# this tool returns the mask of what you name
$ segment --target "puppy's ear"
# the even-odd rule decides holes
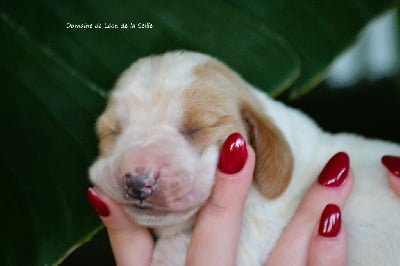
[[[255,110],[251,105],[244,105],[242,108],[242,116],[247,126],[248,133],[250,138],[250,143],[254,149],[256,154],[256,162],[254,176],[254,182],[261,193],[267,198],[274,198],[280,195],[288,185],[290,181],[293,169],[293,158],[291,150],[283,135],[270,118],[260,112]]]

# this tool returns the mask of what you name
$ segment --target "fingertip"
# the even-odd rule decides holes
[[[89,202],[93,208],[100,217],[105,217],[109,216],[110,212],[108,207],[106,203],[104,202],[103,197],[99,194],[101,193],[96,192],[95,189],[90,187],[90,188],[87,189],[87,194]]]
[[[322,212],[318,226],[315,231],[314,236],[311,240],[309,251],[309,260],[307,265],[347,265],[347,236],[345,228],[342,222],[340,207],[334,204],[328,204]]]
[[[216,179],[240,179],[244,177],[252,177],[253,175],[254,168],[255,164],[255,153],[253,148],[249,145],[247,145],[246,148],[246,159],[242,166],[238,171],[229,173],[225,172],[218,168],[216,174]]]
[[[348,176],[349,171],[350,167],[350,159],[347,153],[343,152],[338,152],[328,161],[322,170],[318,177],[318,182],[322,185],[328,187],[337,187],[341,185],[345,181]]]
[[[328,204],[324,209],[321,215],[318,232],[320,236],[327,237],[336,237],[340,231],[341,229],[341,211],[339,206],[335,204]]]
[[[381,160],[382,164],[387,168],[392,175],[397,177],[400,178],[400,158],[399,156],[395,156],[385,155],[387,156],[383,156]]]
[[[242,169],[236,173],[228,174],[221,171],[217,169],[213,190],[208,201],[208,205],[210,204],[214,206],[217,206],[222,209],[227,208],[233,208],[237,209],[239,205],[243,206],[251,187],[254,168],[255,162],[255,153],[253,149],[249,146],[247,146],[247,152],[248,154],[247,159]]]
[[[220,150],[220,154],[218,164],[218,169],[223,172],[229,174],[233,174],[239,172],[244,166],[246,162],[248,155],[247,145],[246,141],[243,136],[239,133],[233,133],[227,137]]]
[[[133,264],[144,265],[150,265],[154,244],[152,237],[149,230],[136,224],[127,214],[121,205],[111,199],[97,187],[87,189],[88,198],[90,202],[102,221],[107,230],[107,231],[115,259],[117,265],[129,265]]]
[[[394,192],[400,197],[400,157],[396,156],[391,156],[387,155],[382,157],[381,161],[383,165],[387,168],[388,172],[388,177],[389,183]]]
[[[107,196],[99,187],[88,188],[87,193],[90,203],[96,212],[99,216],[105,226],[109,229],[115,230],[114,229],[121,230],[126,228],[130,228],[135,225],[123,209],[122,206]]]

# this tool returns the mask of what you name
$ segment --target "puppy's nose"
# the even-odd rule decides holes
[[[124,175],[125,181],[125,189],[128,196],[135,199],[143,200],[151,196],[154,190],[155,180],[151,173],[142,172],[140,173],[131,174],[133,173],[127,173]]]

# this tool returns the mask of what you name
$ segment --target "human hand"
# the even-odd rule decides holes
[[[345,229],[341,222],[340,211],[344,206],[351,192],[354,181],[354,176],[350,169],[349,161],[345,153],[339,153],[331,158],[319,175],[318,180],[309,189],[303,200],[289,224],[284,231],[274,249],[271,253],[265,265],[273,266],[278,265],[347,265],[347,238]],[[392,156],[385,156],[381,158],[383,164],[388,170],[388,181],[393,191],[400,197],[400,157]],[[337,207],[325,205],[334,203]],[[318,225],[316,224],[319,217],[321,217]],[[287,255],[289,249],[290,251],[290,256]],[[332,220],[336,225],[332,224]],[[321,213],[323,207],[324,211]]]
[[[340,210],[348,199],[354,182],[354,178],[344,154],[335,155],[321,173],[317,182],[311,186],[295,214],[281,236],[276,246],[268,258],[266,265],[319,265],[323,259],[325,265],[345,265],[347,258],[347,242],[345,230],[343,225],[337,225],[341,223]],[[230,152],[221,155],[220,161],[230,162],[233,157],[236,164],[230,165],[219,164],[220,170],[228,170],[228,174],[221,171],[217,172],[216,181],[213,191],[208,201],[201,211],[194,230],[187,256],[187,265],[234,265],[236,260],[244,204],[250,189],[255,158],[254,151],[243,143]],[[89,199],[101,218],[107,229],[117,265],[150,265],[154,244],[150,232],[146,229],[135,224],[129,219],[120,206],[103,194],[99,189],[88,189]],[[389,170],[389,182],[396,193],[400,196],[400,157],[389,157],[382,162]],[[319,184],[336,176],[341,180],[336,182],[337,187],[327,187]],[[335,221],[336,225],[330,230],[324,230],[323,224],[328,221]],[[321,218],[322,211],[328,203],[334,203],[324,213]],[[337,174],[340,169],[344,170],[341,175]],[[327,217],[337,217],[332,220]]]

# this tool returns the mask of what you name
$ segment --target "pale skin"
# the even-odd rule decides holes
[[[220,266],[229,265],[236,265],[236,259],[244,204],[250,189],[254,167],[255,156],[252,148],[248,146],[248,158],[242,170],[235,174],[230,175],[217,171],[216,182],[209,200],[200,212],[189,248],[185,265],[216,265]],[[331,188],[322,186],[316,182],[311,186],[293,217],[281,236],[276,246],[270,255],[265,265],[318,265],[331,266],[346,265],[347,257],[347,244],[346,231],[343,223],[337,237],[323,237],[318,234],[318,226],[322,211],[327,204],[333,203],[343,209],[351,193],[354,182],[354,174],[350,171],[347,178],[339,187]],[[150,232],[145,228],[138,226],[130,220],[119,205],[95,188],[95,190],[110,210],[110,214],[106,217],[100,216],[107,230],[117,266],[141,265],[150,265],[154,244]],[[388,172],[389,183],[396,194],[400,196],[400,178]]]

